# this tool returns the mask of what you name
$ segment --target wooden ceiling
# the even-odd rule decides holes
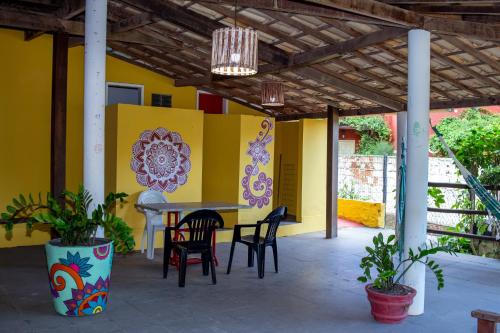
[[[108,54],[173,78],[177,86],[193,86],[222,96],[284,120],[306,117],[324,117],[327,104],[338,109],[341,116],[386,113],[406,110],[407,52],[407,31],[415,27],[432,31],[431,70],[431,109],[500,104],[500,1],[469,0],[465,1],[437,0],[314,0],[304,1],[282,0],[236,0],[237,25],[252,27],[259,31],[259,74],[244,78],[214,76],[210,74],[211,34],[212,30],[234,24],[235,0],[108,0]],[[71,35],[71,45],[82,45],[84,32],[84,0],[25,0],[21,1],[0,1],[0,26],[24,30],[26,42],[45,33],[60,31]],[[261,108],[260,103],[260,85],[263,80],[281,80],[286,86],[286,106],[281,108]]]

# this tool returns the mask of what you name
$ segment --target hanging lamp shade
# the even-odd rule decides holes
[[[280,106],[284,106],[284,88],[282,82],[270,81],[266,81],[261,83],[261,99],[262,97],[261,105],[266,106],[272,106],[276,107]]]
[[[253,75],[257,73],[257,56],[258,40],[257,31],[251,28],[233,27],[228,27],[214,30],[212,44],[212,51],[211,72],[220,75],[243,76]]]

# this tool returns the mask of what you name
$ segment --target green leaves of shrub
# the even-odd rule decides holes
[[[19,219],[27,223],[27,228],[31,229],[33,223],[50,224],[60,234],[62,244],[67,246],[82,245],[94,245],[96,232],[98,227],[103,227],[106,237],[114,241],[117,252],[127,253],[133,249],[135,244],[132,234],[132,229],[120,218],[112,213],[116,202],[123,202],[128,195],[124,193],[109,193],[103,204],[99,204],[89,213],[93,200],[91,194],[80,185],[78,192],[64,191],[60,199],[65,203],[64,209],[58,200],[48,193],[44,202],[40,193],[36,202],[31,194],[27,198],[21,194],[12,200],[12,204],[6,207],[6,211],[0,215],[7,222],[5,226],[7,231],[11,233],[14,223]]]
[[[396,267],[393,257],[398,251],[398,247],[395,235],[389,235],[386,240],[381,232],[372,238],[373,247],[367,246],[365,249],[368,255],[361,259],[360,267],[363,271],[363,275],[358,277],[358,281],[365,283],[372,280],[374,287],[383,291],[388,291],[394,289],[395,285],[399,284],[401,280],[413,265],[418,262],[427,266],[434,274],[438,282],[438,290],[444,287],[444,277],[443,272],[439,265],[428,257],[428,256],[443,252],[450,254],[456,254],[451,248],[446,246],[436,246],[432,244],[422,247],[418,247],[416,251],[409,249],[407,258],[402,260]],[[373,279],[371,273],[372,269],[377,270],[377,275]]]

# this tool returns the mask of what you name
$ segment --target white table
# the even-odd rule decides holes
[[[170,218],[172,213],[174,216],[174,225],[180,221],[180,217],[184,212],[205,209],[220,211],[224,211],[242,209],[248,209],[252,206],[223,202],[179,202],[175,203],[159,203],[139,204],[135,204],[135,207],[145,210],[152,210],[163,214],[167,214],[167,225],[171,227],[172,223]],[[218,261],[215,252],[215,245],[216,241],[215,237],[215,233],[213,233],[213,252],[216,264],[218,265]],[[173,255],[170,262],[178,267],[178,259]],[[191,260],[187,263],[199,263],[199,260]],[[148,245],[148,252],[150,249]]]

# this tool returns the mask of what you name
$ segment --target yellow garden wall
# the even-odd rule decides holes
[[[123,218],[134,230],[134,236],[136,243],[136,248],[139,248],[145,221],[144,215],[138,212],[134,206],[137,201],[138,195],[147,188],[137,182],[135,172],[131,169],[132,147],[144,131],[156,129],[162,127],[172,132],[180,133],[183,142],[189,145],[191,151],[190,155],[191,169],[188,174],[187,183],[178,187],[173,193],[164,193],[169,202],[199,202],[202,198],[202,171],[203,149],[203,112],[194,110],[137,106],[120,104],[107,107],[106,113],[110,115],[106,122],[106,153],[107,157],[106,164],[106,191],[125,192],[129,194],[128,202],[117,208],[117,215]],[[163,242],[162,237],[156,237],[156,247],[162,246]],[[143,116],[147,112],[147,117]]]
[[[3,47],[0,53],[0,122],[3,126],[0,132],[0,150],[5,160],[0,165],[0,210],[3,210],[11,198],[21,193],[50,191],[50,126],[52,59],[52,36],[44,35],[26,43],[23,32],[5,29],[0,29],[0,43]],[[66,179],[67,187],[74,190],[82,183],[83,173],[83,47],[69,48],[68,71],[67,121],[67,174]],[[110,82],[118,82],[144,85],[144,105],[151,105],[151,93],[171,94],[174,108],[194,109],[196,105],[196,89],[192,87],[175,87],[172,79],[108,56],[106,78]],[[30,237],[26,237],[25,225],[15,226],[13,239],[7,239],[3,227],[0,227],[0,247],[42,244],[50,237],[46,232],[34,231]],[[229,109],[235,112],[250,113],[249,109],[236,103],[230,102]]]
[[[379,227],[383,228],[385,223],[385,211],[383,203],[368,202],[356,200],[342,199],[338,199],[338,217],[346,219],[352,221],[361,223],[366,226],[375,228]]]

